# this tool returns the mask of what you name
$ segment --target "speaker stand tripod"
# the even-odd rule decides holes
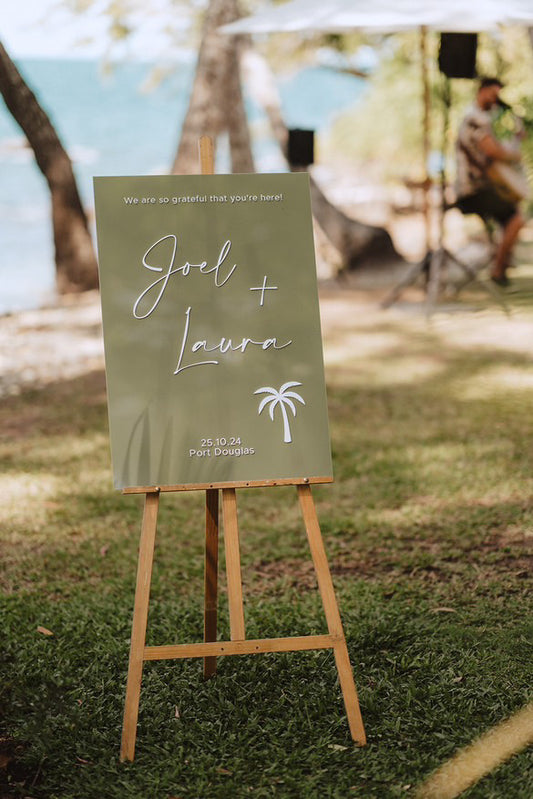
[[[428,250],[421,261],[413,265],[393,288],[381,303],[381,307],[385,309],[391,307],[400,297],[405,289],[415,284],[423,276],[425,285],[427,310],[430,314],[435,307],[438,296],[444,283],[443,277],[446,269],[454,263],[464,274],[464,279],[455,288],[456,294],[469,283],[476,282],[508,312],[501,293],[491,283],[479,280],[476,268],[458,257],[442,245],[434,250]]]

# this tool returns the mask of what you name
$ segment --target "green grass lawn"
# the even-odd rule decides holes
[[[350,739],[331,652],[221,658],[217,677],[204,683],[199,660],[145,664],[135,763],[118,763],[142,500],[112,490],[104,376],[98,372],[0,401],[1,552],[0,797],[40,799],[213,799],[249,797],[360,797],[375,799],[412,796],[424,779],[462,747],[531,701],[531,546],[533,539],[532,406],[533,268],[520,267],[509,299],[510,317],[478,291],[465,292],[452,313],[435,313],[431,320],[400,305],[386,312],[362,304],[348,292],[339,301],[345,311],[324,324],[335,484],[313,489],[330,561],[369,741],[361,750]],[[249,638],[326,632],[294,488],[238,491],[247,631]],[[200,491],[161,497],[147,644],[199,641],[202,637],[204,496]],[[526,749],[462,794],[473,799],[529,799],[533,794],[533,762]],[[221,596],[220,634],[229,636],[225,599]]]

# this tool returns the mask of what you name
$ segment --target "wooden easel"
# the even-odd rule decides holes
[[[316,478],[270,480],[227,483],[124,488],[124,494],[145,493],[145,501],[140,544],[122,737],[121,761],[133,761],[134,757],[143,665],[145,661],[163,659],[203,658],[205,679],[216,674],[217,656],[329,649],[333,650],[352,740],[363,747],[366,738],[342,624],[311,490],[311,484],[331,482],[330,477]],[[250,487],[272,487],[282,485],[296,485],[328,628],[328,634],[268,639],[247,640],[245,631],[236,489]],[[150,589],[160,493],[204,489],[206,494],[205,602],[204,607],[204,641],[200,643],[145,646]],[[220,491],[222,495],[223,522],[230,626],[230,641],[217,641],[218,556],[219,544],[219,503]],[[213,174],[213,153],[211,140],[205,137],[200,140],[200,154],[202,174]]]

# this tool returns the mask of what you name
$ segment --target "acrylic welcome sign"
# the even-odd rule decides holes
[[[332,474],[308,179],[304,174],[237,175],[100,177],[94,180],[112,459],[115,487],[223,484],[235,482],[301,478],[330,478]]]

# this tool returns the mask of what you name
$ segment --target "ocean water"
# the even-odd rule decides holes
[[[25,59],[18,62],[19,69],[50,117],[72,160],[82,199],[89,214],[93,219],[92,177],[97,175],[159,174],[168,172],[174,156],[187,106],[194,68],[193,63],[179,63],[149,91],[148,86],[154,73],[153,64],[133,62],[116,65],[110,73],[103,73],[98,61],[84,60]],[[0,104],[0,314],[37,307],[52,299],[54,286],[54,265],[49,193],[46,182],[35,163],[32,151],[25,144],[24,136],[4,105]],[[364,90],[364,80],[316,66],[278,79],[284,114],[288,127],[312,128],[319,133],[327,128],[338,113],[356,103]],[[285,166],[260,110],[250,98],[246,98],[257,172],[285,172]],[[223,145],[217,157],[217,172],[228,172],[228,155]]]

